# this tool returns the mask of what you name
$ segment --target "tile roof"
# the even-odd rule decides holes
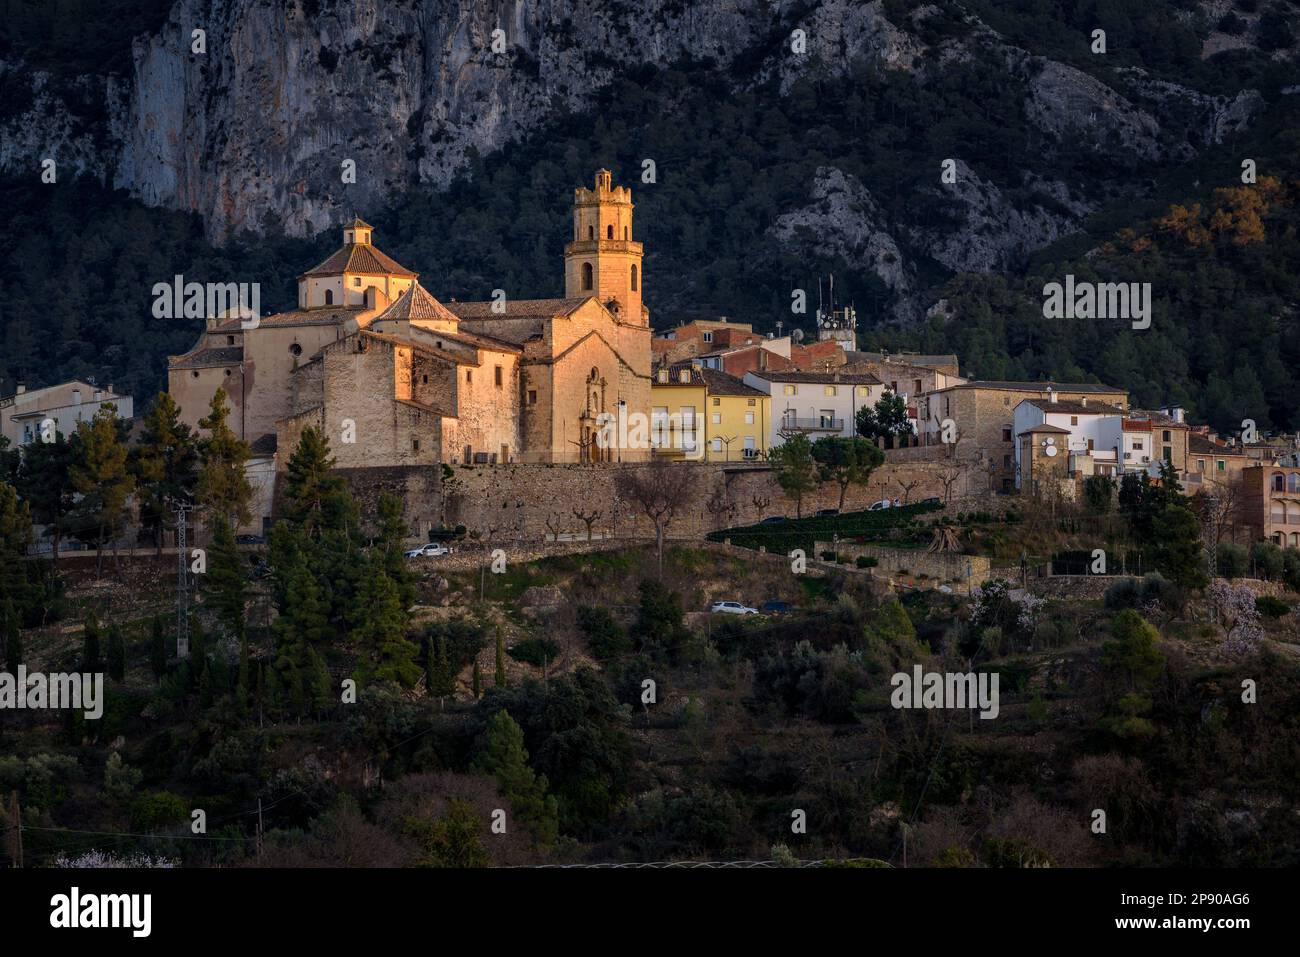
[[[451,312],[416,281],[393,303],[376,317],[374,321],[393,320],[440,320],[457,323],[458,317]]]
[[[1188,439],[1188,453],[1215,455],[1225,455],[1246,456],[1245,450],[1236,446],[1231,447],[1219,444],[1195,433],[1190,433]]]
[[[749,374],[771,381],[798,383],[839,384],[863,384],[867,385],[882,384],[878,378],[869,373],[854,374],[830,372],[813,372],[797,370],[769,370],[752,370]]]
[[[243,347],[221,347],[203,348],[179,357],[170,363],[170,368],[180,369],[201,368],[232,365],[243,361]]]
[[[1045,423],[1041,423],[1024,430],[1018,435],[1026,435],[1040,433],[1071,434],[1068,429]]]
[[[331,276],[345,273],[384,274],[415,278],[418,274],[407,269],[372,245],[355,243],[342,247],[318,265],[302,274],[302,276]]]
[[[1083,383],[1061,383],[1049,381],[1038,382],[999,380],[977,380],[951,386],[939,391],[946,391],[950,389],[983,389],[1003,391],[1045,392],[1050,388],[1057,392],[1077,392],[1127,395],[1126,390],[1112,387],[1103,384]]]
[[[445,307],[460,319],[471,320],[534,318],[548,319],[571,313],[591,297],[536,299],[507,299],[494,311],[497,301],[449,302]]]
[[[668,381],[660,382],[656,374],[652,379],[652,387],[676,386],[704,386],[708,394],[723,396],[768,397],[766,393],[747,385],[739,378],[725,372],[688,363],[680,363],[668,367],[669,373]],[[690,383],[683,383],[680,378],[681,371],[690,371]]]
[[[1068,414],[1113,415],[1121,415],[1125,414],[1122,409],[1099,401],[1091,401],[1086,404],[1080,401],[1060,399],[1054,402],[1048,399],[1026,399],[1022,404],[1027,404],[1048,413]]]

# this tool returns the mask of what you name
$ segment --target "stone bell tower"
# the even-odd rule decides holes
[[[565,295],[569,298],[595,296],[623,321],[639,325],[648,325],[648,313],[642,305],[642,244],[632,240],[633,205],[629,187],[612,187],[612,173],[602,168],[595,173],[595,189],[575,188],[573,211],[573,239],[565,247]]]

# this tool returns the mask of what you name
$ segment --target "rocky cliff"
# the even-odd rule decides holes
[[[1021,91],[1021,107],[1048,147],[1083,146],[1124,164],[1177,160],[1251,122],[1263,102],[1254,90],[1212,97],[1133,69],[1114,73],[1113,86],[1082,70],[1017,48],[971,14],[962,35],[923,39],[933,6],[889,17],[882,1],[832,0],[798,4],[768,0],[649,0],[639,3],[564,0],[177,0],[162,28],[135,38],[130,76],[83,76],[56,84],[15,57],[0,62],[0,82],[27,92],[0,120],[0,170],[37,176],[41,159],[53,157],[61,173],[93,174],[150,204],[199,213],[214,240],[277,223],[294,236],[316,233],[353,211],[379,209],[412,184],[445,185],[477,154],[498,150],[564,111],[582,111],[608,82],[648,65],[706,64],[743,88],[775,80],[779,96],[810,71],[842,72],[862,63],[920,81],[984,50],[1005,60],[1007,81]],[[813,241],[862,262],[904,299],[910,292],[908,248],[953,270],[996,270],[1067,232],[1095,202],[1038,173],[998,183],[980,177],[958,154],[959,181],[951,185],[952,229],[885,220],[866,185],[831,169],[819,171],[808,207],[792,208],[771,230],[795,248]]]

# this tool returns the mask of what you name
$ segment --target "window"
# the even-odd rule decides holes
[[[711,422],[716,425],[721,424],[721,414],[716,412],[711,414]]]
[[[300,344],[295,342],[289,346],[289,351],[293,356],[297,357],[302,354],[302,348]]]
[[[1285,491],[1285,478],[1283,474],[1279,472],[1272,475],[1271,488],[1272,491]]]
[[[1144,451],[1144,440],[1138,439],[1133,441],[1133,449],[1136,451]]]
[[[466,380],[465,380],[467,384],[472,384],[472,370],[467,368],[466,373]]]
[[[420,449],[420,443],[418,438],[414,438],[412,441],[412,451],[417,453]]]
[[[756,400],[753,398],[749,398],[747,401],[747,405],[752,407],[756,405]]]
[[[702,341],[710,344],[713,340],[713,335],[712,331],[704,331],[702,334]]]
[[[755,420],[755,415],[753,411],[747,411],[744,418],[745,424],[754,424]]]
[[[824,386],[824,394],[829,397],[833,397],[837,395],[837,386]]]
[[[528,390],[528,404],[533,405],[537,404],[537,394],[536,390]]]
[[[1171,430],[1164,430],[1163,433],[1162,440],[1165,442],[1171,442]]]
[[[588,226],[588,240],[594,240],[594,226]]]
[[[1010,399],[1009,398],[1005,398],[1003,399],[1004,407],[1009,407],[1010,403]]]
[[[192,373],[192,377],[194,378],[198,378],[200,374],[198,370],[193,370]]]
[[[1012,442],[1012,429],[1004,427],[1002,431],[1003,439],[1002,437],[1003,442]]]
[[[722,452],[722,442],[721,438],[715,437],[712,441],[712,450],[715,452]]]
[[[614,240],[614,227],[611,223],[607,227],[607,240]]]
[[[712,400],[711,404],[716,407],[720,406],[720,398],[714,397]]]
[[[235,338],[233,335],[229,335],[225,338],[227,338],[227,345],[232,346],[235,344]]]
[[[501,365],[496,365],[494,368],[494,383],[497,388],[501,388],[503,384],[503,371]]]
[[[1004,469],[1010,469],[1013,467],[1012,462],[1012,455],[1004,455],[1003,466]]]
[[[428,384],[428,375],[423,373],[422,378],[422,384]]]
[[[1196,462],[1198,472],[1203,473],[1205,472],[1205,460],[1199,458]]]
[[[869,388],[864,386],[858,386],[857,389],[857,395],[862,398],[867,398],[869,395]]]
[[[361,277],[355,277],[353,280],[354,287],[360,287],[362,283]]]
[[[631,265],[631,291],[638,291],[638,269],[636,265]]]
[[[583,263],[582,268],[582,286],[583,290],[593,290],[593,268],[591,263]]]
[[[1071,426],[1078,426],[1078,416],[1071,416]]]
[[[914,393],[919,395],[922,390],[922,380],[918,379],[914,379]]]
[[[785,385],[783,388],[784,395],[796,395],[797,386],[791,385]]]
[[[1288,473],[1288,479],[1287,490],[1290,492],[1300,492],[1300,473],[1293,473]]]
[[[1217,468],[1217,471],[1221,472],[1225,471],[1225,460],[1217,460],[1216,464]]]
[[[328,289],[325,292],[324,297],[325,305],[333,305],[333,291]]]
[[[623,238],[625,241],[629,239],[629,227],[624,226],[623,231]]]
[[[755,440],[754,436],[744,436],[744,453],[746,457],[752,457],[756,449]]]

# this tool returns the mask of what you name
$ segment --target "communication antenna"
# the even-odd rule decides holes
[[[187,514],[194,509],[194,504],[177,499],[169,499],[169,503],[176,513],[177,569],[176,602],[176,627],[177,657],[183,659],[189,657],[188,599],[187,552]]]

